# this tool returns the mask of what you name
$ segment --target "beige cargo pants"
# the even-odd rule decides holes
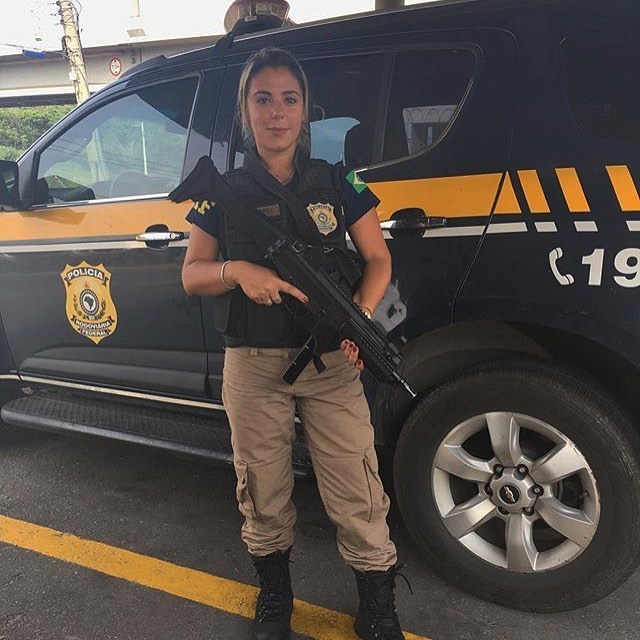
[[[234,347],[226,350],[223,378],[223,400],[231,426],[239,508],[245,519],[241,536],[252,554],[260,556],[287,549],[293,545],[296,510],[291,498],[294,481],[291,458],[292,446],[295,439],[294,416],[297,407],[302,422],[320,493],[328,515],[337,528],[337,541],[339,552],[347,564],[360,571],[385,570],[396,563],[396,548],[390,540],[386,517],[390,505],[379,476],[369,409],[363,393],[359,373],[340,350],[324,354],[323,359],[327,369],[319,375],[311,362],[293,385],[286,384],[280,377],[297,349]]]

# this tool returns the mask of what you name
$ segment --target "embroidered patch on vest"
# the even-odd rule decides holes
[[[208,200],[204,200],[195,202],[193,208],[199,213],[204,215],[205,212],[216,204]]]
[[[279,217],[281,213],[279,204],[275,203],[277,204],[263,206],[258,208],[256,209],[269,218]]]
[[[355,171],[351,171],[346,177],[346,180],[352,185],[356,192],[360,194],[367,188],[367,184],[357,175]]]
[[[334,207],[328,203],[318,203],[314,204],[309,204],[307,208],[319,231],[325,236],[336,230],[338,225],[334,212]]]

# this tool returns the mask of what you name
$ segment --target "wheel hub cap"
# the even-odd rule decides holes
[[[510,513],[520,512],[525,508],[533,508],[537,498],[533,492],[533,488],[536,484],[528,473],[523,477],[514,469],[505,469],[499,477],[494,476],[489,484],[492,494],[492,501],[496,506],[504,509]]]

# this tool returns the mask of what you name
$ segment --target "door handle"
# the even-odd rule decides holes
[[[447,218],[443,217],[421,217],[419,218],[413,218],[389,220],[380,223],[380,227],[384,230],[420,230],[447,226]]]
[[[136,235],[136,241],[143,242],[175,242],[184,240],[185,235],[183,232],[167,231],[153,231],[149,232],[146,232]]]

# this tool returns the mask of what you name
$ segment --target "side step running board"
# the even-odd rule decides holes
[[[3,407],[1,413],[2,420],[11,425],[54,432],[97,437],[151,447],[183,455],[230,464],[233,460],[228,422],[221,414],[217,417],[159,409],[147,406],[108,402],[104,400],[74,396],[70,394],[39,391],[31,395],[12,400]],[[298,440],[294,445],[293,454],[294,471],[299,477],[312,475],[310,458],[304,443]]]

